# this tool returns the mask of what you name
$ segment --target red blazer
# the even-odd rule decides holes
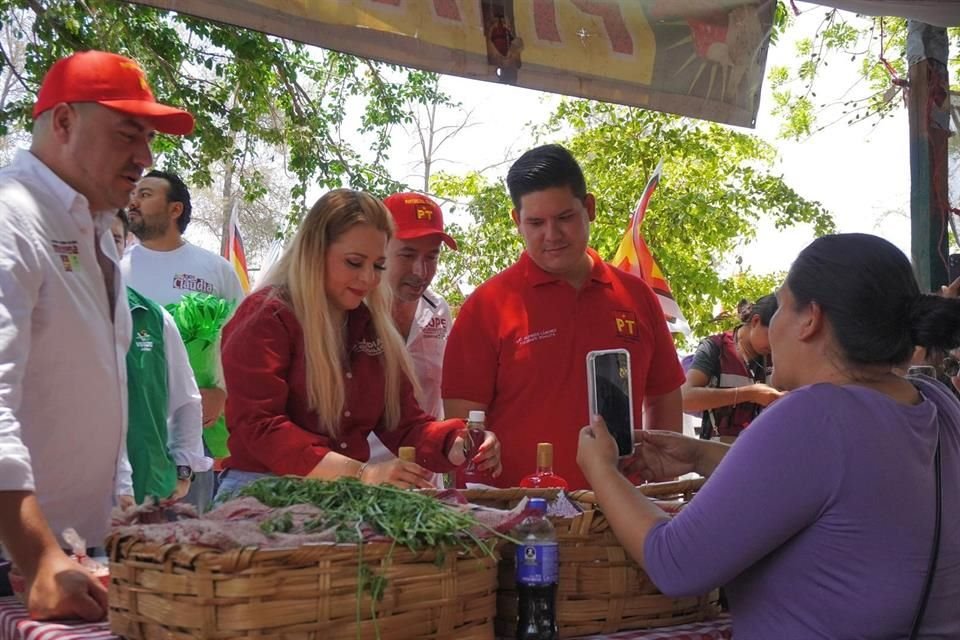
[[[223,330],[221,349],[224,374],[227,389],[226,420],[230,434],[228,444],[231,455],[225,462],[225,468],[282,475],[307,475],[331,450],[363,462],[369,458],[368,435],[372,430],[394,454],[400,446],[414,446],[418,450],[417,462],[431,471],[444,472],[454,468],[445,455],[463,424],[459,419],[439,421],[424,412],[417,404],[410,381],[404,378],[401,393],[401,417],[397,428],[388,431],[383,424],[385,383],[380,340],[376,335],[369,310],[363,305],[348,314],[349,367],[344,373],[346,399],[337,439],[321,433],[317,414],[309,409],[306,388],[306,363],[302,328],[288,304],[273,294],[275,287],[254,292],[244,300]]]

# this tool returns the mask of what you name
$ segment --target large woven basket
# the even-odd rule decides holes
[[[348,640],[380,638],[386,640],[459,638],[471,640],[493,640],[496,593],[497,561],[473,546],[469,551],[415,552],[388,544],[370,543],[363,545],[361,564],[357,545],[309,545],[287,550],[244,548],[226,553],[196,546],[148,544],[114,534],[107,542],[111,559],[110,624],[112,633],[134,640],[238,639],[279,640]],[[369,592],[358,588],[358,582],[369,584],[369,574],[361,568],[388,579],[382,600],[375,603],[376,621]]]
[[[560,569],[557,597],[557,615],[561,638],[681,624],[709,619],[717,615],[719,594],[715,591],[699,597],[671,598],[661,594],[643,570],[627,554],[614,535],[607,520],[597,507],[594,494],[589,491],[574,491],[567,496],[585,511],[574,518],[551,518],[558,536]],[[499,635],[512,637],[516,625],[517,601],[514,578],[514,546],[501,545],[496,627]],[[557,490],[500,489],[466,491],[466,497],[472,502],[505,508],[515,505],[524,497],[556,498]],[[703,485],[703,478],[645,485],[639,489],[650,497],[684,504]]]

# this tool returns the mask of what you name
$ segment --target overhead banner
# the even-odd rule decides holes
[[[425,70],[646,108],[747,127],[755,124],[775,2],[771,0],[136,0],[137,2],[244,27],[346,53]]]

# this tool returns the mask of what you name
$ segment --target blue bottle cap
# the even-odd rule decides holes
[[[532,510],[539,511],[545,513],[547,509],[547,500],[543,498],[530,498],[528,503],[528,507]]]

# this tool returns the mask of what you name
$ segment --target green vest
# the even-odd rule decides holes
[[[141,503],[149,494],[163,500],[167,498],[175,491],[177,477],[176,466],[168,448],[167,416],[168,408],[168,389],[166,355],[164,342],[162,310],[159,306],[128,287],[127,296],[132,318],[133,334],[126,360],[129,409],[129,425],[127,435],[127,450],[133,473],[133,485],[136,502]]]

